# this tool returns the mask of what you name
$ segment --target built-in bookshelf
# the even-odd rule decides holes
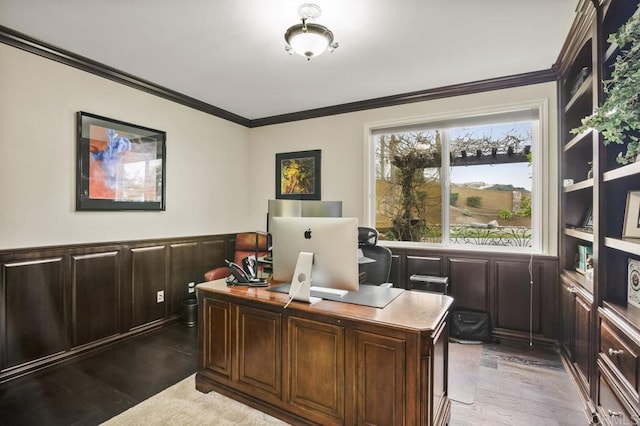
[[[640,310],[628,302],[628,259],[640,260],[640,239],[622,237],[628,191],[640,191],[640,163],[621,165],[616,160],[618,153],[626,151],[627,140],[605,146],[598,131],[588,130],[577,134],[572,131],[606,99],[605,81],[610,78],[613,65],[622,48],[607,41],[609,34],[614,33],[637,11],[640,0],[579,1],[576,20],[558,61],[560,76],[559,94],[562,192],[561,208],[560,267],[561,342],[564,356],[568,359],[582,391],[587,412],[596,420],[608,424],[620,424],[640,417]],[[593,270],[587,273],[580,267],[580,253],[592,252]]]

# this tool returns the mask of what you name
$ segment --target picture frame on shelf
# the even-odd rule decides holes
[[[628,293],[627,300],[630,305],[640,308],[640,261],[633,259],[628,259]]]
[[[138,211],[142,210],[165,211],[166,132],[161,131],[80,111],[76,113],[77,127],[76,172],[76,211]]]
[[[628,191],[625,212],[622,235],[623,238],[640,238],[640,191]]]
[[[321,200],[321,150],[316,150],[302,151],[276,154],[276,199],[313,200]]]
[[[589,206],[589,207],[586,213],[582,222],[581,230],[591,233],[593,232],[593,211],[592,206]]]

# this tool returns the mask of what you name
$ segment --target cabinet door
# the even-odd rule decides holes
[[[591,317],[591,304],[580,296],[576,296],[575,301],[574,358],[574,362],[581,376],[582,382],[586,385],[585,389],[589,389],[588,384],[591,365],[590,360],[591,337],[590,333]]]
[[[562,349],[564,350],[570,360],[573,361],[574,350],[573,349],[574,330],[575,308],[575,296],[571,285],[563,283],[561,287],[561,292],[560,299],[561,307],[560,314],[561,318],[560,327],[560,341]]]
[[[239,305],[237,309],[237,322],[236,339],[238,356],[234,358],[238,361],[237,371],[238,377],[233,379],[240,383],[248,385],[255,392],[265,392],[279,399],[281,395],[281,314]]]
[[[287,403],[304,410],[306,415],[321,423],[342,423],[344,418],[345,394],[345,354],[344,331],[342,327],[324,322],[320,322],[296,317],[288,317],[288,352],[287,367],[288,388]]]
[[[232,369],[231,356],[231,303],[219,301],[204,297],[201,308],[202,310],[199,332],[203,350],[200,351],[200,360],[199,358],[200,369],[205,369],[216,374],[226,379],[231,380]]]
[[[356,424],[378,425],[405,424],[405,384],[406,344],[405,340],[359,331],[355,331],[356,365],[355,391],[356,395]]]

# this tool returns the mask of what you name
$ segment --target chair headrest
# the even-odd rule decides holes
[[[257,249],[262,252],[268,250],[268,242],[267,235],[253,232],[247,233],[239,233],[236,235],[235,246],[236,251],[256,251],[256,241],[258,245]]]
[[[358,227],[358,246],[376,246],[378,238],[378,232],[376,229],[367,227]]]

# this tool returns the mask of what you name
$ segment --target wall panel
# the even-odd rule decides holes
[[[153,246],[140,248],[133,248],[131,251],[131,261],[132,265],[131,276],[132,312],[132,328],[164,318],[166,302],[157,303],[157,295],[159,291],[163,291],[166,297],[166,245],[157,245]]]
[[[394,265],[392,271],[392,281],[396,287],[409,288],[408,277],[414,273],[426,273],[449,277],[449,295],[454,298],[454,308],[466,309],[477,309],[490,313],[494,334],[501,336],[528,340],[531,337],[546,344],[556,340],[558,333],[558,257],[534,255],[532,261],[533,286],[531,288],[528,268],[531,258],[530,254],[506,253],[496,253],[481,251],[443,250],[439,248],[392,247]],[[531,302],[532,309],[532,328],[530,331],[529,307]],[[437,259],[441,259],[441,274],[438,274]]]
[[[534,333],[541,333],[540,307],[541,279],[543,272],[543,265],[537,262],[532,264],[530,278],[528,262],[520,261],[496,261],[495,266],[497,297],[497,305],[495,322],[494,326],[524,331],[529,331],[530,324],[528,315],[524,316],[522,312],[531,313],[531,328]]]
[[[71,256],[71,301],[73,337],[73,346],[78,346],[115,335],[120,332],[121,289],[120,284],[121,253],[117,251],[108,251],[106,252]]]
[[[188,288],[188,283],[201,281],[198,271],[198,246],[197,242],[187,242],[185,243],[177,243],[169,245],[170,255],[170,267],[168,285],[167,291],[168,295],[167,299],[168,303],[167,308],[169,313],[176,315],[180,314],[181,306],[181,301],[189,297]]]
[[[0,250],[0,383],[119,340],[178,319],[181,312],[180,301],[187,296],[187,283],[191,281],[198,283],[203,281],[203,272],[210,268],[222,265],[235,235],[224,234],[148,241],[134,241]],[[157,293],[160,289],[165,291],[165,301],[157,304]]]
[[[2,353],[2,370],[40,358],[62,352],[69,346],[66,323],[67,325],[63,276],[63,257],[52,257],[7,263],[2,266],[2,282],[0,287],[2,296]]]
[[[485,311],[489,311],[489,293],[488,282],[489,260],[484,259],[449,258],[449,271],[450,293],[454,298],[454,307],[475,309]]]

